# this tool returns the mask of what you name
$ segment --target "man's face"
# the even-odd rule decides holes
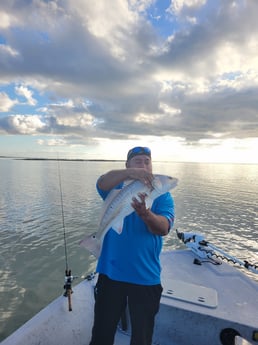
[[[143,168],[147,170],[148,172],[152,173],[152,162],[150,157],[146,155],[137,155],[133,157],[127,162],[126,163],[126,167],[129,168]]]

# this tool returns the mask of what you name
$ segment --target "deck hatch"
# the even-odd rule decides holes
[[[162,296],[183,301],[186,302],[199,305],[210,308],[216,308],[218,304],[217,291],[214,289],[206,287],[199,285],[188,283],[183,281],[170,279],[166,279],[162,284],[163,286],[163,291]]]

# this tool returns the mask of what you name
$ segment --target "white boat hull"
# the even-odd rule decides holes
[[[161,254],[162,272],[162,282],[164,289],[159,312],[157,316],[153,340],[153,344],[168,345],[222,345],[221,334],[225,333],[229,342],[236,337],[227,330],[233,330],[246,340],[241,344],[258,344],[252,339],[254,331],[258,331],[258,285],[238,269],[225,263],[217,266],[207,263],[200,265],[193,265],[194,254],[190,250],[167,251]],[[55,345],[59,344],[66,345],[87,345],[90,341],[93,318],[94,300],[94,289],[95,280],[82,282],[73,288],[72,301],[72,311],[68,311],[67,298],[61,296],[54,301],[2,342],[1,345]],[[128,328],[125,332],[117,331],[115,345],[130,345],[130,323],[128,319]],[[225,344],[234,345],[234,340]],[[238,337],[238,345],[242,339]]]

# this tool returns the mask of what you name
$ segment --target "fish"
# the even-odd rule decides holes
[[[145,194],[146,196],[145,200],[146,208],[151,208],[154,200],[159,196],[176,187],[178,182],[177,178],[165,175],[154,174],[154,177],[150,186],[146,185],[139,180],[125,181],[123,189],[116,189],[112,190],[104,201],[100,217],[99,225],[97,231],[90,235],[88,235],[79,242],[80,246],[84,247],[97,258],[99,257],[101,251],[103,240],[106,234],[111,228],[119,234],[122,233],[124,218],[134,212],[134,209],[131,204],[133,198],[137,198],[139,201],[139,194]]]

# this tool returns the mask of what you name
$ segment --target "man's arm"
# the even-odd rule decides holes
[[[151,184],[153,177],[154,176],[143,168],[125,168],[127,169],[113,170],[112,170],[103,175],[99,178],[97,182],[98,188],[105,191],[109,191],[122,182],[126,180],[139,180],[146,184],[152,185]]]
[[[168,234],[169,232],[169,228],[170,228],[168,219],[164,216],[155,214],[149,209],[147,209],[144,215],[141,216],[141,217],[145,223],[147,225],[150,232],[157,235],[164,236]]]
[[[139,194],[140,201],[136,199],[138,198],[133,198],[132,202],[132,206],[137,214],[140,216],[147,226],[150,232],[157,235],[164,236],[168,234],[170,229],[170,225],[169,221],[166,216],[156,214],[149,209],[146,208],[145,199],[146,195],[144,194]]]

